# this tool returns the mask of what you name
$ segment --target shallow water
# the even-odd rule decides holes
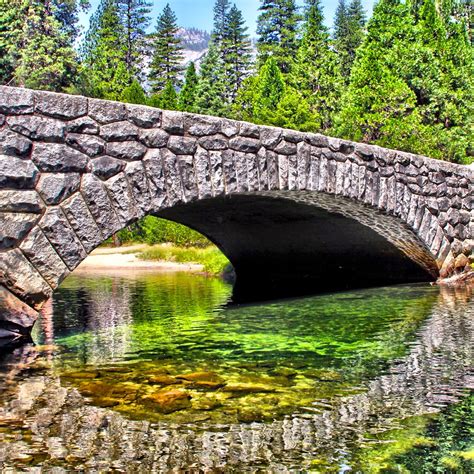
[[[348,292],[238,307],[230,304],[231,287],[220,280],[182,274],[156,274],[148,272],[109,275],[77,273],[68,278],[45,308],[31,344],[4,355],[0,367],[0,471],[41,469],[132,472],[245,472],[473,472],[474,466],[474,309],[468,289],[455,291],[424,285],[400,286]]]

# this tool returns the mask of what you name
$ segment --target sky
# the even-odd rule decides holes
[[[168,2],[177,16],[179,26],[186,27],[194,27],[211,32],[213,20],[213,7],[216,0],[152,0],[153,5],[152,18],[152,27],[154,27],[157,17]],[[239,9],[241,9],[245,18],[249,28],[248,32],[255,37],[256,26],[256,22],[258,14],[259,0],[234,0]],[[327,26],[332,26],[334,15],[337,5],[337,0],[322,0]],[[88,14],[81,15],[81,22],[86,30],[89,24],[88,17],[97,7],[99,0],[91,0],[92,7]],[[374,0],[362,0],[369,15],[372,11]],[[304,5],[304,0],[297,0],[298,5]]]

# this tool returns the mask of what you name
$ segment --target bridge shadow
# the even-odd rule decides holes
[[[231,261],[236,273],[232,302],[243,303],[323,293],[333,291],[406,283],[433,281],[433,275],[428,269],[412,259],[383,235],[389,233],[403,241],[403,230],[385,228],[383,232],[350,217],[351,209],[346,209],[345,215],[329,211],[321,207],[294,200],[267,196],[234,195],[226,197],[208,199],[179,205],[161,211],[155,216],[178,222],[198,231],[215,243]]]

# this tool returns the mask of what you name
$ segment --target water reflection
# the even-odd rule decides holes
[[[230,291],[223,283],[197,279],[190,282],[173,280],[184,276],[169,276],[156,287],[157,281],[129,280],[70,280],[45,312],[38,340],[42,345],[20,348],[2,362],[5,378],[0,410],[0,469],[20,469],[38,465],[48,468],[90,470],[95,471],[160,472],[173,470],[225,472],[234,471],[289,472],[293,470],[376,472],[404,464],[400,454],[419,444],[433,415],[460,401],[474,389],[474,310],[469,289],[459,290],[411,287],[372,290],[234,309],[223,309]],[[273,421],[245,423],[223,418],[194,421],[138,420],[109,409],[93,406],[76,387],[61,380],[65,366],[115,366],[119,363],[157,360],[193,367],[212,366],[212,370],[251,370],[261,377],[260,371],[291,368],[307,374],[317,368],[335,371],[353,390],[338,390],[298,409]]]

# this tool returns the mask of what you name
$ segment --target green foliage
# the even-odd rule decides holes
[[[452,21],[451,10],[444,14],[435,7],[434,0],[421,1],[414,15],[411,4],[395,0],[380,0],[368,25],[368,34],[358,53],[351,75],[349,87],[343,99],[343,108],[336,121],[335,133],[347,138],[369,142],[452,161],[466,162],[474,131],[473,119],[474,90],[473,86],[474,66],[472,50],[469,45],[464,24]]]
[[[147,98],[143,89],[137,80],[135,79],[130,86],[126,87],[123,91],[120,97],[120,101],[132,104],[138,104],[147,105]]]
[[[169,110],[178,110],[178,95],[172,83],[168,82],[165,87],[161,92],[157,94],[153,94],[148,101],[148,105],[155,107],[164,109]]]
[[[90,27],[88,31],[82,48],[83,54],[83,72],[84,78],[83,83],[87,89],[83,92],[89,95],[105,99],[118,100],[124,89],[132,83],[132,77],[128,71],[125,59],[126,55],[125,31],[120,19],[118,7],[115,0],[101,0],[99,7],[91,18]]]
[[[197,92],[199,81],[194,62],[190,62],[185,75],[185,81],[179,95],[178,102],[179,110],[189,112],[194,112],[196,103],[197,96]]]
[[[338,58],[332,47],[328,31],[324,24],[324,18],[320,0],[306,0],[306,10],[303,36],[293,71],[289,78],[293,87],[299,91],[307,102],[314,116],[312,120],[316,123],[315,127],[320,131],[328,130],[332,125],[333,116],[338,111],[342,89],[342,80],[339,69]]]
[[[365,12],[362,4],[360,0],[352,0],[348,6],[345,0],[339,0],[338,6],[334,22],[334,33],[335,45],[338,55],[342,74],[345,79],[346,83],[348,83],[351,71],[357,50],[364,40],[366,19]]]
[[[146,34],[146,30],[150,22],[149,15],[151,11],[152,3],[146,0],[116,0],[118,6],[120,18],[125,32],[125,59],[128,73],[132,76],[141,77],[141,61],[143,57],[143,52],[145,44]]]
[[[262,66],[267,60],[269,56],[274,57],[280,70],[285,74],[289,73],[291,70],[293,59],[296,55],[298,47],[298,37],[299,17],[296,4],[294,0],[261,0],[260,11],[257,26],[258,40],[259,66]]]
[[[210,246],[203,248],[190,247],[184,248],[165,245],[167,246],[156,246],[140,253],[138,257],[143,260],[172,261],[180,263],[192,263],[204,265],[204,271],[210,275],[221,275],[230,262],[220,250],[214,246]]]
[[[197,89],[196,112],[204,114],[219,116],[225,116],[229,113],[226,96],[225,70],[217,46],[211,41],[207,54],[202,62],[199,78],[199,84]]]
[[[122,230],[118,234],[119,241],[122,243],[135,242],[140,242],[152,245],[162,243],[171,243],[178,246],[185,247],[191,246],[206,247],[210,245],[209,240],[197,232],[183,225],[163,219],[151,216],[147,216],[135,224]]]
[[[152,58],[150,66],[149,79],[153,93],[158,93],[162,91],[170,81],[173,86],[178,86],[178,77],[181,71],[182,49],[180,45],[181,41],[177,36],[178,29],[176,15],[167,4],[158,19],[155,33],[152,36],[153,41],[152,48]]]

